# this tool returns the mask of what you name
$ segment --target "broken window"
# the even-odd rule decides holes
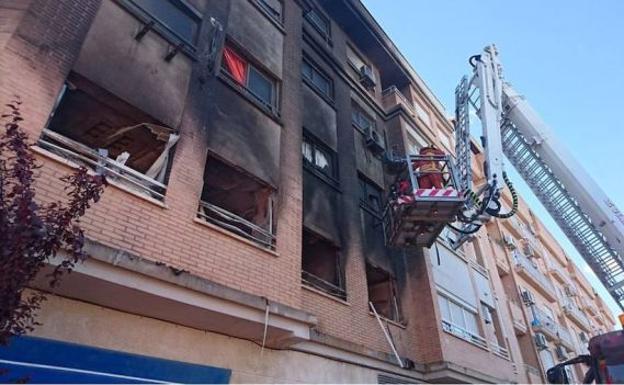
[[[344,285],[344,280],[340,257],[339,250],[333,243],[304,228],[302,246],[302,282],[307,285],[342,299],[346,299],[346,293]]]
[[[370,301],[379,315],[390,320],[401,322],[401,316],[396,281],[395,279],[388,271],[366,262],[366,277],[368,289],[368,297]]]
[[[304,134],[302,145],[302,152],[304,163],[304,165],[318,171],[328,177],[334,179],[336,178],[335,158],[333,152],[319,141],[312,138],[311,136]]]
[[[130,188],[160,199],[164,196],[173,149],[178,140],[179,136],[174,130],[161,124],[146,114],[79,75],[72,73],[68,78],[50,118],[48,127],[44,130],[38,145],[64,157],[93,169],[105,170],[109,180],[116,181]]]
[[[276,112],[277,100],[276,93],[277,85],[276,81],[252,64],[235,50],[232,46],[226,45],[223,49],[222,69],[227,76],[236,83],[244,88],[251,96],[273,112]]]
[[[275,245],[273,214],[274,189],[243,172],[228,165],[212,156],[208,156],[204,173],[204,183],[198,216],[209,222],[255,242],[270,249],[274,249]]]

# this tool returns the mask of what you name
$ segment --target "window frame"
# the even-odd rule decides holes
[[[269,113],[274,117],[280,117],[280,93],[279,80],[265,70],[249,55],[244,51],[235,43],[226,39],[222,52],[221,57],[223,57],[223,50],[227,47],[241,60],[245,62],[246,66],[245,73],[245,84],[239,83],[233,76],[227,68],[225,61],[221,59],[220,73],[226,78],[228,82],[255,104],[259,106],[263,110]],[[250,75],[252,69],[261,77],[269,82],[271,86],[271,103],[266,102],[256,93],[249,87]]]
[[[322,97],[331,104],[335,103],[334,102],[334,94],[335,96],[334,82],[333,78],[330,76],[311,60],[304,55],[302,61],[302,65],[301,72],[303,81]],[[328,93],[325,93],[321,88],[317,86],[314,82],[313,75],[310,79],[305,74],[304,67],[305,65],[309,66],[312,71],[312,75],[316,74],[327,81],[328,85]]]
[[[304,168],[326,181],[335,186],[337,186],[339,182],[338,177],[338,165],[336,153],[330,148],[306,130],[304,128],[302,139],[301,152]],[[325,172],[314,163],[310,161],[304,156],[303,149],[304,144],[309,144],[312,148],[312,158],[316,160],[316,152],[319,151],[325,154],[327,154],[330,167],[330,173]]]
[[[309,10],[304,10],[304,14],[303,16],[307,23],[313,27],[316,31],[323,39],[323,40],[329,44],[333,43],[332,42],[332,34],[331,21],[329,17],[327,16],[316,7],[311,7]],[[324,28],[318,24],[314,18],[310,16],[312,14],[317,15],[318,18],[322,20],[326,26],[326,28]]]
[[[122,6],[136,16],[140,17],[141,21],[146,22],[155,21],[154,30],[158,32],[162,37],[176,45],[179,43],[183,43],[182,51],[186,53],[194,59],[196,59],[195,52],[198,46],[199,39],[203,22],[203,16],[197,9],[188,2],[184,0],[158,0],[161,1],[166,1],[170,3],[195,22],[197,26],[196,32],[191,41],[184,37],[171,26],[154,14],[151,13],[134,0],[119,0]]]
[[[275,0],[280,3],[281,8],[279,13],[274,10],[265,0],[252,0],[270,19],[276,22],[281,26],[283,26],[284,18],[284,2],[281,0]]]
[[[376,130],[376,122],[375,118],[370,116],[359,104],[353,101],[352,104],[351,122],[354,127],[367,136],[371,130]],[[354,119],[356,113],[360,118],[364,116],[364,119],[368,120],[370,124],[368,127],[362,127],[360,123]]]
[[[391,305],[396,318],[388,317],[380,313],[378,309],[375,309],[379,315],[381,317],[390,321],[398,323],[404,323],[403,310],[402,312],[398,288],[398,283],[396,278],[394,274],[382,268],[368,262],[366,262],[366,271],[367,297],[369,302],[372,302],[371,295],[368,273],[369,267],[372,269],[381,271],[388,276],[388,283],[390,291],[388,300],[395,300]]]
[[[384,209],[384,189],[379,186],[375,183],[362,174],[358,172],[359,198],[359,203],[361,208],[367,211],[380,219]],[[374,192],[378,193],[379,207],[375,208],[369,201],[371,195],[371,190],[374,190]],[[366,195],[366,199],[363,199],[363,193],[367,194]]]
[[[347,300],[346,277],[346,271],[343,261],[340,247],[338,246],[330,240],[320,235],[316,232],[304,226],[302,229],[301,256],[302,260],[301,273],[301,279],[302,285],[309,287],[341,300],[345,301]],[[325,242],[333,248],[335,253],[335,260],[336,276],[338,283],[337,285],[331,282],[326,281],[322,278],[312,273],[305,270],[303,266],[304,252],[304,246],[307,244],[303,241],[306,234],[307,233],[309,237],[315,237]],[[305,280],[304,275],[308,274],[321,281],[330,285],[332,289],[337,289],[337,293],[333,293],[329,290],[313,283]]]

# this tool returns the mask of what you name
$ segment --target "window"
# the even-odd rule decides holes
[[[359,74],[360,68],[367,65],[365,60],[349,45],[347,45],[347,58],[349,63]]]
[[[439,293],[438,294],[438,302],[440,309],[443,326],[444,330],[476,344],[482,346],[486,346],[485,340],[481,335],[478,325],[478,321],[476,312],[463,306],[456,302]]]
[[[333,98],[333,84],[331,79],[306,60],[304,58],[302,65],[302,75],[304,80],[313,88],[319,92],[324,96],[331,99]]]
[[[382,204],[382,190],[374,184],[361,176],[359,177],[360,197],[360,203],[366,208],[376,213],[381,213],[382,209],[383,209]]]
[[[264,106],[275,113],[277,103],[276,91],[277,87],[276,81],[267,75],[245,59],[240,55],[231,47],[226,45],[223,50],[222,68],[229,78],[242,87],[256,100]]]
[[[248,239],[270,249],[274,249],[275,241],[273,215],[273,209],[274,191],[271,187],[209,155],[205,165],[204,178],[204,184],[199,208],[198,217],[202,219]]]
[[[331,241],[325,239],[311,231],[304,228],[302,246],[302,280],[304,284],[310,286],[341,299],[346,299],[346,292],[344,286],[344,279],[339,250]]]
[[[90,168],[106,170],[108,179],[154,198],[163,199],[174,149],[179,137],[176,131],[163,125],[140,110],[118,98],[80,75],[71,72],[39,142],[40,146],[61,156]]]
[[[324,146],[318,141],[315,140],[308,136],[304,136],[302,146],[302,153],[305,165],[318,171],[324,175],[334,179],[336,176],[336,172],[334,164],[334,155],[332,151]]]
[[[352,104],[352,121],[353,125],[361,130],[365,133],[369,133],[369,130],[374,129],[375,125],[374,119],[369,116],[361,107],[356,104]]]
[[[326,41],[330,41],[331,37],[331,28],[329,19],[324,15],[316,8],[312,8],[304,14],[305,20],[311,24],[321,35]]]
[[[256,3],[271,17],[280,23],[282,22],[282,8],[283,6],[281,0],[256,0]]]
[[[379,315],[391,320],[399,322],[401,318],[396,280],[390,273],[367,262],[366,267],[366,275],[368,291],[368,298],[375,308],[376,311]]]
[[[197,42],[198,33],[201,22],[201,16],[184,1],[178,0],[130,0],[142,10],[150,15],[163,25],[171,32],[188,44],[195,46]]]

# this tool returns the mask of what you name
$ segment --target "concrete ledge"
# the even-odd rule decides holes
[[[267,347],[284,347],[310,339],[310,327],[317,323],[316,317],[308,313],[262,297],[236,290],[164,264],[150,261],[136,255],[92,241],[86,241],[85,250],[91,257],[78,265],[72,273],[65,276],[59,288],[55,289],[55,294],[135,314],[159,319],[202,330],[206,330],[260,342],[263,336],[266,312],[268,307]],[[34,287],[41,290],[49,290],[44,270],[34,282]],[[50,265],[60,264],[61,257],[57,257]]]
[[[425,374],[424,378],[427,382],[436,383],[511,383],[511,379],[505,379],[497,378],[476,370],[447,361],[439,362],[425,365]]]

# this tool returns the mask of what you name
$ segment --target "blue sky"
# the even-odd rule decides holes
[[[579,1],[546,1],[528,0],[515,2],[492,0],[469,1],[463,0],[362,0],[366,6],[446,108],[450,116],[454,109],[454,90],[460,77],[469,71],[468,57],[481,51],[486,44],[495,43],[499,50],[506,80],[522,93],[573,154],[620,209],[624,209],[624,115],[624,21],[624,1],[615,0]],[[615,315],[620,313],[619,308],[526,185],[515,172],[510,172],[520,193],[561,243],[569,254],[583,269],[594,286],[610,306]]]

